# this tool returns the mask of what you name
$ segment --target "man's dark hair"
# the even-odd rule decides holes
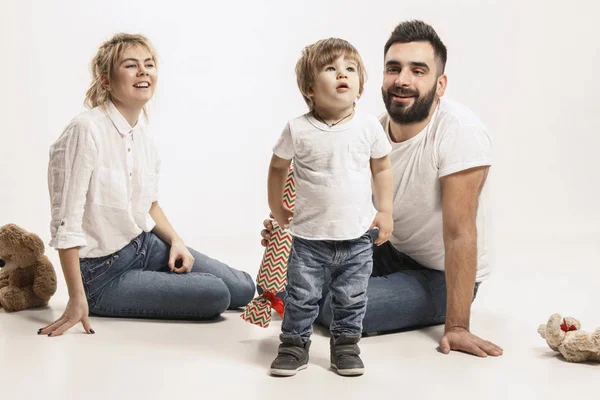
[[[422,21],[416,20],[412,20],[410,21],[402,22],[396,27],[385,45],[384,54],[384,58],[392,44],[398,43],[419,42],[429,42],[433,47],[435,56],[440,62],[442,67],[440,71],[439,70],[440,75],[444,72],[447,59],[447,49],[433,28]]]

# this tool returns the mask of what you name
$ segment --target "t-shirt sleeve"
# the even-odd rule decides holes
[[[287,123],[280,137],[275,145],[273,149],[273,153],[277,156],[283,159],[290,160],[294,157],[294,149],[292,137],[291,132],[290,125],[291,124]]]
[[[371,145],[371,158],[377,159],[383,157],[387,155],[392,151],[392,147],[384,130],[380,122],[374,118],[371,122],[371,136],[372,140]]]
[[[491,139],[488,133],[483,127],[475,126],[458,126],[452,129],[442,136],[438,145],[438,178],[475,167],[491,165],[492,161],[491,154]]]

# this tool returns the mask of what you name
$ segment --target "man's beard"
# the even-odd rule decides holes
[[[382,95],[388,114],[393,121],[399,124],[411,124],[420,122],[426,119],[428,116],[432,105],[435,100],[437,81],[430,91],[423,96],[416,91],[395,87],[386,92],[382,87]],[[408,106],[403,103],[395,102],[392,98],[394,95],[399,96],[414,96],[412,106]]]

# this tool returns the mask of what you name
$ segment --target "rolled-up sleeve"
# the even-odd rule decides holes
[[[48,175],[48,183],[51,206],[51,239],[48,245],[56,249],[62,249],[76,247],[83,247],[87,245],[82,226],[87,194],[96,159],[97,151],[89,125],[79,122],[73,122],[65,130],[61,136],[50,148]]]
[[[457,124],[453,129],[448,129],[439,140],[437,155],[438,163],[438,177],[440,178],[461,171],[482,166],[489,166],[492,164],[491,151],[491,138],[487,130],[480,126],[461,126]]]

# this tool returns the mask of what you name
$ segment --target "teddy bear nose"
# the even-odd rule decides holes
[[[0,268],[2,268],[6,265],[5,264],[4,260],[0,259]]]

